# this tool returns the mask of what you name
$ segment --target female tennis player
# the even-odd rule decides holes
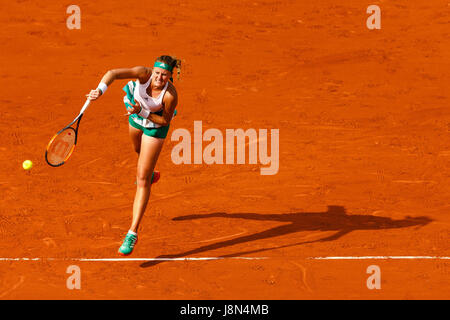
[[[133,212],[131,226],[123,242],[118,251],[119,255],[127,255],[131,254],[138,240],[138,229],[150,197],[151,185],[159,179],[159,172],[153,172],[164,142],[178,101],[177,92],[172,82],[172,74],[174,67],[180,72],[181,61],[171,56],[162,56],[156,59],[153,68],[138,66],[131,68],[113,69],[106,72],[97,88],[85,96],[94,101],[104,94],[107,88],[117,79],[136,79],[136,82],[130,81],[124,88],[128,95],[123,98],[128,110],[129,132],[133,146],[138,155],[137,170],[137,187],[133,205]]]

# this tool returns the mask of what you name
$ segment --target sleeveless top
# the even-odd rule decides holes
[[[162,115],[163,101],[164,96],[170,82],[167,82],[163,89],[157,98],[153,98],[147,94],[147,89],[151,82],[153,74],[145,84],[141,84],[138,78],[136,81],[133,92],[134,100],[139,102],[142,108],[146,109],[153,113],[158,113],[156,114]],[[156,124],[149,120],[136,115],[133,119],[136,123],[144,127],[149,128],[157,128],[162,125]]]

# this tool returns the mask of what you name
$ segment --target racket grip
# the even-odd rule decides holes
[[[88,97],[80,112],[80,114],[84,113],[85,111],[88,107],[91,101]]]

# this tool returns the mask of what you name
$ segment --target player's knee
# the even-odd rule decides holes
[[[137,186],[140,187],[148,187],[150,185],[149,176],[148,174],[143,173],[139,174],[138,172],[137,179]]]

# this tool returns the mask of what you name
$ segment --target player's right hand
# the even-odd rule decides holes
[[[89,94],[85,94],[87,95],[85,96],[91,100],[95,100],[99,98],[102,94],[100,90],[98,89],[94,89],[96,90],[91,90]]]

